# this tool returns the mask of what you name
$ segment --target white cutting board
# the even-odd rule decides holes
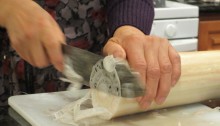
[[[152,111],[139,114],[132,115],[119,118],[97,124],[94,126],[220,126],[220,112],[212,109],[204,105],[200,104],[192,104],[190,105],[180,106],[167,109],[157,110]],[[13,96],[9,98],[9,105],[22,116],[31,124],[34,126],[72,126],[70,125],[64,124],[54,119],[51,115],[51,113],[61,108],[65,105],[73,101],[78,99],[84,95],[88,90],[82,90],[74,92],[69,91],[49,93],[35,94],[27,95]]]

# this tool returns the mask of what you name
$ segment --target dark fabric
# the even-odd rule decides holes
[[[137,27],[139,29],[146,34],[149,34],[150,32],[154,16],[153,0],[107,0],[107,21],[110,35],[113,35],[114,31],[119,27],[125,25],[129,25]]]

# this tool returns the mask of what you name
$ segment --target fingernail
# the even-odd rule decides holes
[[[119,51],[115,51],[113,54],[114,57],[119,58],[125,59],[125,57],[123,53],[124,52]]]
[[[160,105],[161,104],[163,104],[166,98],[167,97],[163,97],[159,98],[157,101],[156,99],[156,103]]]
[[[148,109],[150,107],[151,103],[152,102],[144,102],[141,106],[142,109]]]
[[[56,65],[56,69],[61,72],[63,71],[63,62],[58,62]]]
[[[171,84],[172,87],[174,87],[177,82],[176,80],[173,80]]]
[[[143,97],[138,97],[136,98],[137,102],[139,102],[140,103]]]

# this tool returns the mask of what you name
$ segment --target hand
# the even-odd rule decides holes
[[[63,68],[63,58],[61,50],[61,43],[65,42],[64,36],[58,25],[52,17],[42,8],[38,4],[31,0],[2,0],[4,1],[3,5],[5,10],[4,9],[4,14],[9,14],[3,16],[5,21],[0,24],[7,29],[12,46],[17,52],[20,56],[34,66],[40,67],[40,68],[48,66],[50,64],[54,64],[55,68],[61,71]]]
[[[171,87],[175,85],[179,78],[181,73],[180,68],[181,70],[180,61],[180,57],[173,47],[169,43],[167,39],[160,38],[155,36],[148,36],[144,35],[141,31],[134,27],[130,26],[122,26],[116,30],[112,38],[109,39],[104,48],[103,51],[105,55],[113,54],[115,57],[119,57],[127,60],[131,67],[135,70],[140,73],[142,82],[145,84],[146,92],[145,96],[138,99],[140,105],[144,108],[148,108],[154,99],[157,104],[162,104],[165,100],[169,93]]]

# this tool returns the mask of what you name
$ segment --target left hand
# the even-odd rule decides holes
[[[158,104],[162,104],[165,100],[169,93],[171,87],[175,85],[179,78],[181,73],[181,69],[180,56],[176,51],[170,44],[167,39],[160,38],[155,36],[148,36],[136,28],[131,26],[122,26],[117,29],[114,34],[112,38],[109,39],[104,48],[102,52],[106,55],[110,55],[112,54],[116,57],[122,58],[127,60],[130,66],[136,71],[140,73],[142,82],[145,84],[146,93],[143,97],[138,100],[141,107],[144,108],[148,108],[154,100]]]
[[[0,9],[1,7],[0,18],[0,26],[6,27],[10,40],[11,46],[15,49],[19,56],[28,62],[32,65],[37,67],[42,68],[46,67],[51,64],[58,70],[61,71],[63,70],[63,57],[61,48],[61,44],[65,44],[65,37],[61,30],[59,26],[49,13],[46,11],[34,1],[30,0],[0,0]],[[1,12],[5,12],[3,15]]]

